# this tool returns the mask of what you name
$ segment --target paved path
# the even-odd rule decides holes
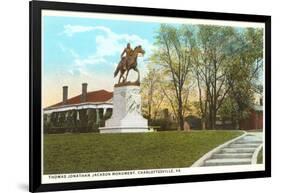
[[[235,165],[241,165],[252,164],[252,158],[256,149],[263,143],[262,133],[256,132],[257,133],[251,132],[253,133],[249,132],[243,137],[234,141],[226,146],[222,148],[218,151],[213,153],[208,159],[204,160],[203,165],[200,166],[214,166]]]

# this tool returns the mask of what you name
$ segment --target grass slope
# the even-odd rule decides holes
[[[231,131],[196,131],[192,132],[161,132],[149,133],[127,134],[99,134],[95,133],[79,134],[68,134],[44,135],[44,174],[69,173],[108,171],[165,168],[188,167],[203,155],[217,146],[229,140],[242,134],[241,132]]]

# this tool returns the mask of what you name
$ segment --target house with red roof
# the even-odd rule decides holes
[[[78,95],[68,99],[68,86],[63,86],[62,91],[62,101],[48,107],[44,108],[44,133],[54,133],[77,132],[86,132],[97,131],[98,127],[104,126],[105,120],[109,118],[112,113],[113,105],[112,101],[113,93],[105,90],[99,90],[88,92],[87,89],[87,83],[82,83],[82,92]]]

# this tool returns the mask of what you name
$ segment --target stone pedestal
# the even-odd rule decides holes
[[[104,127],[99,127],[100,133],[121,133],[142,132],[147,132],[149,131],[148,127],[148,123],[146,119],[142,117],[141,112],[141,102],[140,87],[133,85],[114,87],[113,100],[113,112],[111,118],[107,120]]]

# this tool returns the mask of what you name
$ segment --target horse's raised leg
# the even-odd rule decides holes
[[[128,74],[130,70],[129,68],[126,72],[125,80],[123,81],[126,81],[128,76]]]
[[[122,76],[123,78],[123,73],[125,72],[121,71],[120,72],[118,83],[122,82],[121,81]]]
[[[140,75],[139,71],[135,66],[134,70],[138,73],[138,77],[136,83],[140,83]]]
[[[124,83],[126,81],[125,76],[125,70],[122,70],[122,83]]]
[[[120,73],[118,83],[120,83],[121,79],[121,75]]]
[[[125,81],[124,73],[122,73],[122,83],[126,82]]]

